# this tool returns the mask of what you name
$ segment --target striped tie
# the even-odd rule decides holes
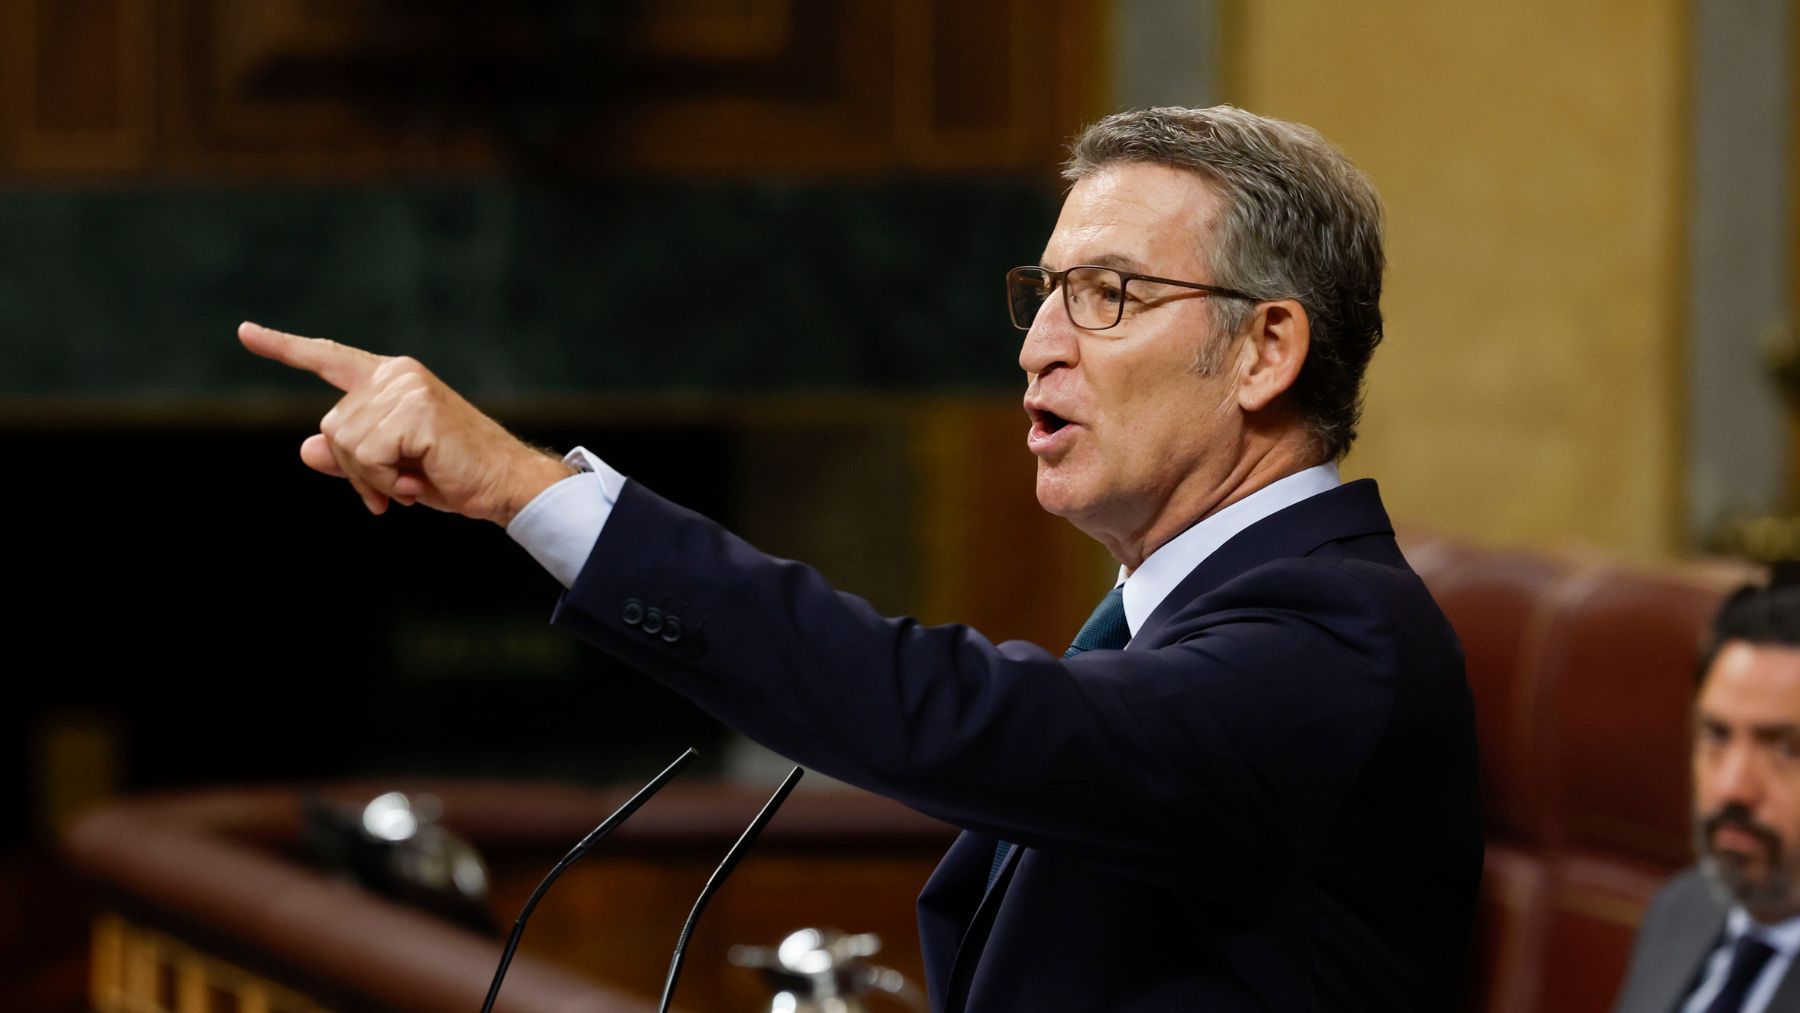
[[[1123,607],[1122,584],[1113,588],[1102,600],[1082,627],[1064,655],[1065,659],[1093,650],[1120,650],[1126,646],[1131,636]],[[986,887],[991,889],[1012,846],[1010,842],[1000,841],[997,845]]]

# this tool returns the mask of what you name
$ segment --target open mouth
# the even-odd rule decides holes
[[[1040,421],[1043,428],[1047,433],[1053,434],[1057,432],[1068,424],[1067,420],[1052,412],[1046,410],[1040,412]]]

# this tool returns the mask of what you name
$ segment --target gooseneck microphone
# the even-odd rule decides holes
[[[589,849],[632,815],[698,754],[690,747],[571,849],[540,883],[524,905],[513,927],[480,1013],[491,1013],[503,980],[521,938],[526,920],[552,883],[568,868],[586,854]],[[790,777],[790,786],[795,777]]]
[[[673,954],[659,1008],[659,1013],[667,1013],[682,965],[686,948],[702,910],[802,777],[805,771],[796,765],[740,837],[732,846],[699,895],[682,930]]]

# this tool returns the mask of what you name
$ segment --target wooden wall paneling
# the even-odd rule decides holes
[[[1059,164],[1067,154],[1067,146],[1082,127],[1118,109],[1110,59],[1103,55],[1114,52],[1111,3],[1098,4],[1088,0],[1060,0],[1050,16],[1059,27],[1054,40],[1054,74],[1048,90],[1049,108],[1052,114],[1049,160]]]
[[[589,177],[625,172],[888,172],[907,169],[1041,171],[1056,161],[1069,132],[1096,109],[1105,18],[1093,5],[1064,0],[1046,13],[1021,0],[878,0],[848,5],[825,0],[688,0],[592,10],[447,4],[374,5],[346,0],[25,0],[0,7],[0,163],[29,172],[88,171],[224,178],[366,179],[418,174],[460,176],[545,167]]]
[[[688,0],[670,7],[646,7],[642,16],[596,33],[591,56],[553,54],[574,62],[534,83],[530,76],[544,59],[545,25],[520,16],[372,18],[358,5],[287,0],[240,6],[219,0],[170,0],[180,11],[185,93],[170,108],[195,153],[243,168],[301,174],[353,175],[401,170],[484,171],[502,166],[509,154],[495,130],[521,129],[511,120],[531,113],[508,105],[567,102],[555,141],[581,171],[652,170],[701,171],[749,168],[869,168],[892,163],[890,17],[888,4],[837,5],[816,0]],[[427,76],[446,73],[439,64],[465,65],[495,80],[443,86],[467,89],[481,101],[457,104],[407,81],[407,67]]]
[[[635,49],[670,56],[741,59],[774,57],[790,47],[796,26],[793,0],[662,0],[644,9],[640,18],[628,26]]]
[[[943,404],[919,411],[911,424],[916,434],[914,467],[918,488],[923,605],[918,617],[924,622],[966,622],[994,641],[1023,638],[1058,654],[1072,638],[1117,574],[1117,565],[1100,546],[1063,519],[1045,512],[1035,498],[1035,461],[1023,448],[1026,420],[1016,401],[1003,396],[977,403]]]
[[[818,0],[793,0],[784,48],[755,58],[726,61],[649,61],[634,92],[624,95],[601,128],[608,133],[590,146],[590,160],[642,171],[713,172],[745,169],[826,172],[880,170],[894,163],[892,3],[835,4]]]
[[[1041,59],[1044,23],[1023,0],[903,0],[895,7],[896,127],[899,154],[906,163],[933,167],[1028,166],[1048,73],[1054,62]]]
[[[156,95],[155,0],[27,0],[0,6],[0,54],[5,57],[6,126],[9,136],[7,163],[33,171],[121,171],[139,168],[146,162],[153,141]]]
[[[0,4],[0,169],[12,169],[17,163],[17,149],[30,106],[22,100],[27,93],[26,84],[31,67],[27,37],[31,20],[22,5]]]
[[[486,132],[417,110],[409,115],[398,95],[407,93],[409,70],[431,66],[433,44],[442,44],[444,19],[373,21],[363,5],[315,0],[266,0],[252,5],[221,0],[167,0],[172,71],[164,115],[179,150],[174,167],[192,172],[324,177],[376,175],[408,170],[483,171],[495,167],[494,148]],[[504,53],[520,44],[502,22],[486,43],[492,52]]]

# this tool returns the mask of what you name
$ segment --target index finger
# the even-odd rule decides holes
[[[346,392],[363,383],[384,360],[383,356],[326,339],[304,337],[275,330],[247,321],[239,325],[238,335],[242,344],[256,354],[314,374],[338,389]]]

